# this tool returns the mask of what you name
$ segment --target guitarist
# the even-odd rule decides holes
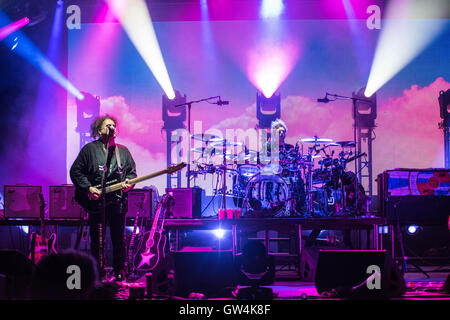
[[[116,281],[123,281],[125,276],[124,270],[126,255],[126,249],[124,233],[125,227],[125,216],[127,208],[127,193],[133,186],[128,184],[128,180],[136,177],[136,165],[128,149],[124,146],[115,143],[117,120],[108,114],[95,119],[91,127],[91,134],[96,140],[85,145],[79,153],[70,170],[70,177],[76,189],[75,199],[88,213],[88,221],[90,229],[91,249],[92,254],[99,263],[100,275],[105,276],[104,264],[100,261],[100,240],[100,234],[104,242],[106,232],[106,224],[109,224],[113,251],[113,268]],[[116,182],[122,182],[122,189],[104,196],[102,194],[102,180],[106,184]],[[103,206],[104,202],[106,206],[104,210]],[[103,255],[101,261],[105,261]]]

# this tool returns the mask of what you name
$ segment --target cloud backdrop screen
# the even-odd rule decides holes
[[[219,95],[231,104],[224,106],[206,103],[193,104],[190,120],[200,122],[203,131],[214,129],[247,129],[256,127],[256,94],[260,89],[281,94],[281,119],[288,125],[287,142],[294,144],[300,139],[316,136],[336,141],[353,140],[352,102],[347,100],[340,100],[326,104],[318,103],[316,98],[323,98],[326,92],[349,96],[366,85],[380,30],[368,30],[365,21],[327,20],[281,20],[273,22],[255,21],[212,21],[156,22],[154,26],[161,50],[173,87],[190,101]],[[129,148],[136,162],[139,176],[166,168],[166,135],[162,128],[162,90],[155,78],[118,23],[82,24],[81,30],[69,30],[69,59],[68,78],[79,89],[101,97],[101,112],[115,115],[119,121],[118,142]],[[435,168],[444,166],[443,132],[437,127],[440,121],[438,97],[440,91],[449,89],[450,63],[448,58],[450,33],[447,29],[413,61],[377,92],[377,115],[373,146],[373,177],[387,169],[402,168]],[[76,124],[76,104],[73,97],[69,97],[67,124],[67,165],[69,169],[80,148]],[[197,179],[196,183],[210,192],[216,180],[211,174]],[[137,186],[155,185],[163,194],[167,179],[163,176]],[[183,188],[187,184],[183,175]]]

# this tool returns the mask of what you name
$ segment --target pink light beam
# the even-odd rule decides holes
[[[0,41],[7,37],[7,36],[23,27],[29,23],[29,18],[27,17],[25,17],[12,23],[8,25],[1,28],[0,31]]]

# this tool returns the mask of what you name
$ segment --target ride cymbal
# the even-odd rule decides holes
[[[312,137],[314,138],[304,138],[300,140],[301,142],[312,143],[320,143],[331,142],[334,140],[330,139],[324,138]]]
[[[223,138],[218,136],[213,135],[204,133],[200,134],[195,134],[191,135],[191,138],[195,140],[206,142],[219,142],[223,141]]]

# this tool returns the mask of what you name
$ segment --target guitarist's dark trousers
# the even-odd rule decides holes
[[[106,214],[103,226],[103,241],[106,237],[106,226],[109,226],[113,251],[113,268],[115,273],[119,272],[124,269],[126,256],[125,233],[125,218],[127,207],[125,202],[120,201],[106,205]],[[102,213],[98,211],[89,211],[89,218],[88,218],[90,233],[91,245],[91,252],[98,263],[99,260],[99,225],[102,224]],[[100,274],[104,272],[104,270],[99,270]]]

